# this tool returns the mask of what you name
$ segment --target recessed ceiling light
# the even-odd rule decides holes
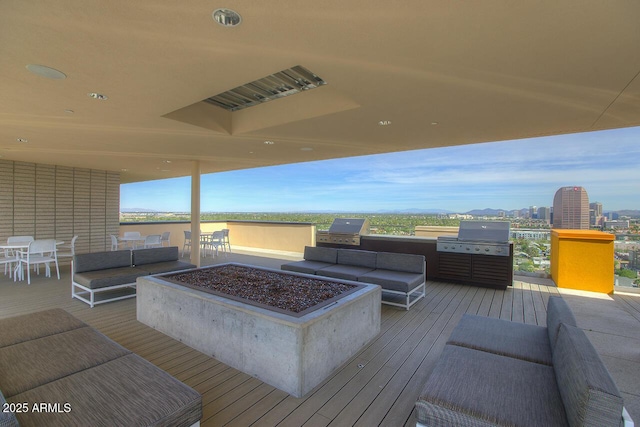
[[[33,64],[26,65],[26,69],[33,73],[41,76],[46,78],[55,79],[65,79],[66,75],[60,71],[46,66]]]
[[[299,151],[313,151],[313,148],[309,147],[303,147],[299,149],[301,150]]]
[[[125,168],[123,168],[122,167],[121,172],[126,172],[129,170]]]
[[[276,144],[272,141],[268,140],[263,142],[265,143],[263,144],[268,145],[272,145]]]
[[[21,143],[25,143],[29,141],[28,140],[24,138],[17,138],[17,142]]]
[[[391,124],[391,121],[389,120],[381,120],[377,123],[381,126],[387,126]]]
[[[219,24],[226,27],[234,27],[240,24],[242,20],[241,16],[236,12],[230,9],[221,8],[215,10],[212,14],[213,19]]]
[[[170,160],[164,160],[163,162],[167,164],[169,164],[173,162]]]
[[[87,94],[88,96],[94,99],[103,100],[107,100],[108,98],[107,96],[99,93],[92,92]]]
[[[69,109],[65,109],[64,112],[64,113],[69,114],[74,114],[74,110]]]
[[[438,122],[431,122],[431,125],[435,126],[439,124]]]

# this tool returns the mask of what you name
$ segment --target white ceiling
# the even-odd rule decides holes
[[[617,0],[460,1],[408,0],[394,2],[375,0],[283,1],[230,0],[225,2],[158,0],[2,0],[0,6],[0,155],[4,159],[121,171],[122,183],[190,175],[193,160],[200,160],[203,173],[368,154],[587,131],[640,125],[640,2]],[[201,100],[295,65],[302,65],[328,82],[325,86],[230,114]],[[227,29],[214,22],[210,14],[218,7],[232,8],[243,16],[241,26]],[[27,64],[45,65],[66,73],[66,80],[48,79],[27,71]],[[108,95],[106,102],[87,97],[90,91]],[[378,126],[379,120],[391,120],[391,126]]]

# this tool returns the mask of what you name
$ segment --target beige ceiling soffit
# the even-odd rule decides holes
[[[296,95],[270,101],[266,103],[232,113],[232,134],[237,135],[271,127],[355,109],[361,107],[358,103],[338,93],[328,85]]]
[[[592,127],[595,129],[604,129],[631,126],[635,124],[640,116],[640,83],[640,73],[639,71],[629,83],[606,108],[594,123]]]
[[[223,109],[204,102],[199,102],[164,115],[162,117],[178,121],[207,129],[220,133],[231,134],[231,113]]]

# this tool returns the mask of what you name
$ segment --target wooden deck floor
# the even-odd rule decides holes
[[[203,426],[375,426],[414,426],[413,406],[451,331],[464,312],[545,326],[546,306],[549,295],[558,294],[556,287],[517,282],[512,289],[502,291],[430,281],[427,285],[427,297],[407,311],[383,305],[381,331],[377,338],[344,365],[333,375],[304,398],[298,399],[188,347],[136,321],[135,298],[92,308],[70,297],[70,276],[63,268],[62,280],[36,278],[29,287],[25,282],[15,283],[0,275],[0,318],[56,307],[63,308],[127,348],[145,358],[201,393],[203,397]],[[640,307],[633,299],[631,303],[639,313]]]

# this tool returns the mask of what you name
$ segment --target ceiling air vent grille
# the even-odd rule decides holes
[[[285,97],[318,87],[327,84],[323,79],[301,66],[296,66],[279,72],[206,99],[204,101],[233,112],[279,98]]]

